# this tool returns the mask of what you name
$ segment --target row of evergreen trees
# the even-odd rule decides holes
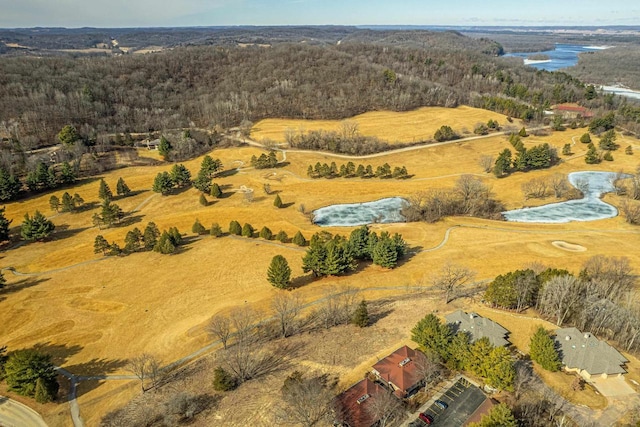
[[[520,135],[516,134],[512,134],[509,138],[510,143],[516,150],[515,157],[512,157],[512,152],[508,149],[504,149],[498,156],[493,167],[493,171],[496,177],[500,178],[506,176],[515,171],[526,171],[538,169],[548,168],[557,163],[559,159],[555,148],[551,147],[547,142],[527,149],[522,142]]]
[[[392,168],[388,163],[377,167],[375,173],[371,165],[364,166],[360,164],[357,166],[352,162],[338,166],[334,161],[330,164],[317,162],[314,166],[309,165],[307,169],[307,175],[312,178],[333,178],[337,177],[350,178],[356,177],[363,178],[371,178],[373,177],[386,179],[390,178],[403,179],[410,177],[405,166]]]
[[[0,201],[8,201],[17,199],[24,191],[24,185],[31,192],[44,191],[75,183],[77,179],[77,174],[75,169],[67,162],[62,163],[58,171],[52,166],[47,166],[45,162],[40,162],[33,171],[26,175],[23,184],[20,179],[5,169],[0,167]]]
[[[241,225],[238,221],[232,220],[229,225],[229,234],[232,235],[241,236],[251,238],[256,237],[256,229],[251,224],[247,223]],[[285,231],[281,230],[274,235],[273,232],[267,227],[265,226],[259,231],[258,236],[266,240],[270,240],[274,239],[284,243],[289,242],[289,237]],[[307,241],[303,234],[298,230],[295,235],[291,238],[291,242],[299,246],[307,246]]]
[[[177,252],[179,247],[182,243],[182,235],[176,227],[172,227],[166,230],[161,233],[155,223],[149,221],[143,233],[137,227],[127,232],[125,239],[125,246],[122,248],[115,242],[110,243],[101,235],[96,236],[94,243],[94,253],[101,253],[107,256],[120,256],[142,251],[153,251],[165,254],[172,254]]]
[[[317,233],[311,238],[308,250],[303,258],[303,272],[312,272],[317,277],[331,275],[338,275],[355,270],[359,261],[371,260],[375,264],[387,268],[394,268],[402,257],[406,254],[407,246],[401,235],[396,233],[392,236],[387,232],[382,232],[379,237],[375,232],[371,232],[366,225],[351,232],[348,239],[342,236],[324,232]]]

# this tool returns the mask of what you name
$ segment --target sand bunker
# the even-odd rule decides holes
[[[580,245],[570,243],[563,241],[553,241],[552,244],[554,246],[561,249],[574,252],[583,252],[587,250],[586,248]]]

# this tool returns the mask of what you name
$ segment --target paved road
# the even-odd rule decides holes
[[[35,411],[27,406],[3,396],[0,396],[0,426],[5,427],[47,427],[47,425],[41,416]]]

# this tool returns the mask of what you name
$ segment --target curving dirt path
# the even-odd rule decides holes
[[[0,425],[6,427],[47,427],[47,425],[41,416],[33,409],[19,402],[15,401],[3,396],[0,396]]]

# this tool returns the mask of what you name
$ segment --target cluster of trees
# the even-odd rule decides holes
[[[640,308],[637,303],[635,287],[637,279],[627,257],[608,257],[597,254],[586,261],[577,277],[565,270],[551,269],[537,269],[538,273],[532,269],[519,270],[498,276],[489,284],[484,297],[491,304],[506,309],[521,310],[527,307],[533,307],[543,316],[559,326],[571,324],[580,329],[616,342],[627,351],[636,351],[640,349],[639,339],[640,333]]]
[[[383,232],[378,236],[375,232],[371,232],[366,225],[352,231],[348,239],[342,236],[324,232],[317,233],[311,238],[308,250],[303,258],[303,269],[304,273],[311,272],[317,277],[332,275],[339,275],[356,269],[359,260],[370,260],[375,264],[387,268],[394,268],[402,257],[406,254],[407,246],[401,235],[396,233],[392,236],[387,232]]]
[[[621,175],[620,178],[615,180],[614,184],[616,188],[617,194],[628,196],[622,202],[620,208],[624,216],[627,223],[634,225],[640,225],[640,168],[638,168],[635,174],[625,180]]]
[[[474,134],[481,135],[486,135],[490,132],[492,131],[496,131],[500,130],[500,126],[498,122],[499,121],[494,121],[493,119],[489,119],[487,123],[486,124],[482,123],[479,124],[475,126],[474,130]]]
[[[191,172],[182,164],[175,164],[172,168],[170,172],[165,171],[157,174],[153,182],[152,190],[163,195],[166,195],[175,188],[184,188],[191,185]]]
[[[212,180],[215,175],[223,170],[222,162],[218,159],[213,159],[211,156],[207,155],[202,160],[200,169],[196,177],[193,182],[194,187],[203,193],[208,193],[212,196],[217,198],[221,196],[222,193],[218,185],[214,183],[212,185]]]
[[[55,400],[57,396],[59,385],[57,381],[57,373],[49,355],[33,349],[29,349],[19,350],[6,354],[6,347],[0,345],[0,380],[4,380],[9,390],[20,395],[31,397],[40,403],[46,403]]]
[[[567,178],[564,174],[557,173],[547,177],[534,178],[522,184],[521,188],[525,199],[534,198],[545,198],[551,195],[556,198],[575,199],[583,198],[582,189],[571,186]]]
[[[43,162],[39,162],[35,168],[25,176],[23,182],[13,173],[8,170],[4,167],[0,167],[0,201],[7,201],[14,200],[22,195],[24,185],[31,192],[43,191],[73,184],[77,179],[77,172],[68,162],[64,162],[57,168],[50,166]]]
[[[513,390],[513,385],[516,374],[513,360],[509,351],[504,347],[494,347],[486,337],[477,340],[471,344],[469,333],[460,330],[454,334],[449,325],[440,321],[434,314],[428,314],[416,324],[412,330],[412,340],[419,344],[428,354],[436,355],[448,366],[452,369],[461,370],[467,370],[486,379],[488,385],[501,390]]]
[[[278,162],[277,157],[275,151],[271,150],[268,155],[263,153],[257,158],[254,154],[251,159],[250,164],[257,169],[264,169],[277,167],[276,166]]]
[[[182,235],[176,227],[172,227],[166,230],[161,233],[156,224],[150,221],[145,228],[143,233],[136,227],[126,233],[124,243],[126,244],[122,248],[115,242],[110,243],[101,235],[97,235],[94,241],[94,253],[101,253],[108,256],[120,256],[142,251],[153,251],[165,254],[172,254],[177,252],[179,247],[182,243]]]
[[[459,135],[455,133],[451,127],[446,125],[443,125],[435,132],[434,137],[435,141],[442,142],[452,140],[459,139]]]
[[[401,211],[407,221],[425,221],[431,223],[435,222],[447,216],[454,216],[461,215],[495,219],[500,217],[504,207],[501,203],[494,199],[489,187],[478,178],[471,175],[463,175],[457,181],[454,189],[435,189],[415,194],[408,199],[408,203]]]
[[[392,145],[375,137],[360,135],[357,130],[357,125],[348,122],[344,122],[342,131],[311,130],[306,133],[302,131],[296,132],[292,130],[288,130],[285,134],[286,141],[290,147],[308,150],[321,151],[326,151],[354,155],[364,155],[389,150],[393,148],[399,148],[408,144],[396,144]]]
[[[515,157],[512,157],[512,152],[508,149],[504,149],[498,156],[493,167],[493,172],[497,178],[504,177],[515,171],[526,171],[538,169],[548,168],[557,163],[559,159],[556,150],[547,143],[544,143],[527,149],[522,142],[520,135],[516,134],[511,134],[509,140],[516,151]]]
[[[365,178],[371,178],[373,177],[385,179],[392,178],[401,179],[405,179],[409,177],[408,171],[405,166],[399,167],[397,166],[392,169],[388,163],[378,166],[374,172],[372,165],[365,166],[361,164],[356,165],[351,161],[346,164],[341,164],[339,168],[334,161],[330,164],[317,162],[314,166],[309,165],[307,169],[307,175],[312,178],[330,178],[339,177],[350,178],[354,177]]]
[[[57,212],[75,212],[84,205],[84,200],[78,193],[74,193],[72,197],[70,193],[66,192],[59,198],[53,194],[50,198],[49,203],[51,209]]]

